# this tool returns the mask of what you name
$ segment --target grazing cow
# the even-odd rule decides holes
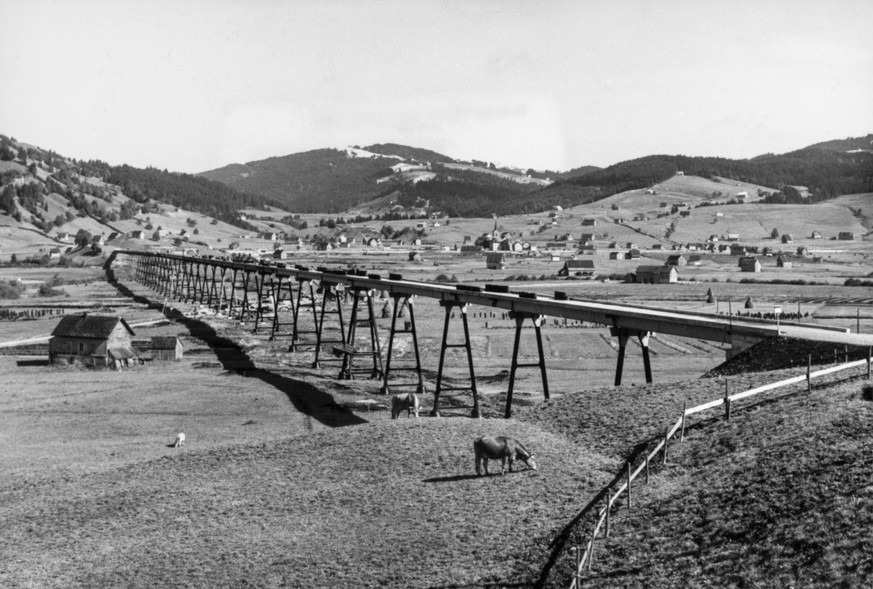
[[[534,460],[534,456],[526,450],[522,444],[517,439],[502,436],[492,437],[479,437],[474,443],[476,470],[477,475],[481,475],[481,466],[483,462],[486,476],[488,473],[488,459],[495,460],[500,459],[502,462],[501,475],[505,473],[507,459],[509,463],[509,471],[512,472],[513,463],[517,459],[523,460],[530,469],[536,470],[537,466]]]
[[[407,394],[398,394],[393,396],[392,401],[392,419],[397,419],[402,411],[405,409],[409,418],[410,413],[414,413],[415,417],[419,417],[420,404],[418,396],[414,393],[411,392]]]
[[[185,442],[185,438],[186,438],[184,433],[179,433],[176,437],[173,447],[176,448],[180,446],[184,446]]]

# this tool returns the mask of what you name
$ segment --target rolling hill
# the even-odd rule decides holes
[[[367,202],[382,198],[399,210],[411,207],[461,217],[539,213],[557,205],[568,207],[589,203],[626,191],[650,187],[682,172],[686,175],[752,184],[766,188],[771,203],[813,203],[840,195],[873,191],[873,135],[824,142],[784,154],[764,154],[751,159],[732,160],[727,158],[674,155],[654,155],[621,162],[602,169],[584,165],[562,174],[504,167],[482,161],[462,162],[429,150],[394,144],[317,150],[229,166],[200,174],[243,191],[263,195],[280,202],[282,207],[300,213],[338,213],[366,206]]]

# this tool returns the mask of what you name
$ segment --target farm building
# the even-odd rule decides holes
[[[678,272],[675,266],[639,266],[634,275],[634,282],[639,283],[646,283],[657,284],[674,283],[678,281]]]
[[[584,226],[596,226],[597,222],[596,219],[590,218],[586,218],[582,220],[581,225]]]
[[[595,237],[593,233],[582,233],[580,236],[580,242],[585,243],[591,241],[593,241]]]
[[[463,254],[470,255],[477,254],[482,251],[482,247],[478,245],[462,245],[459,251]]]
[[[566,277],[573,276],[593,276],[595,267],[593,260],[570,260],[565,261],[564,265],[558,272],[558,276]]]
[[[801,246],[797,248],[796,255],[801,256],[805,256],[809,255],[809,249],[803,246]]]
[[[781,243],[786,244],[792,243],[793,242],[793,238],[791,234],[790,233],[786,233],[781,236]]]
[[[687,260],[681,253],[676,255],[671,255],[667,258],[666,265],[669,266],[683,266],[687,265]]]
[[[505,254],[497,252],[499,253],[491,253],[487,254],[486,259],[486,268],[489,269],[501,270],[505,268]]]
[[[408,261],[420,262],[422,261],[422,257],[420,253],[421,252],[409,252],[408,259]]]
[[[621,252],[615,251],[609,253],[609,259],[612,260],[622,260],[626,259],[626,255],[625,252]]]
[[[182,359],[183,355],[183,346],[180,339],[175,336],[153,336],[151,339],[151,348],[153,361],[178,361]]]
[[[838,237],[839,240],[843,240],[854,241],[855,239],[855,234],[852,232],[847,232],[843,231],[845,232],[839,232]]]
[[[49,359],[51,363],[65,362],[70,363],[78,362],[89,366],[119,368],[131,365],[136,359],[136,355],[132,348],[131,338],[135,334],[125,320],[115,315],[96,315],[85,313],[64,316],[52,332],[49,342]]]
[[[744,256],[740,257],[738,265],[742,272],[761,272],[762,267],[760,263],[756,257],[750,256]]]
[[[640,250],[635,247],[631,247],[628,252],[626,256],[626,259],[639,259],[641,256]]]
[[[288,253],[286,250],[279,248],[281,249],[275,249],[272,254],[273,259],[277,259],[281,260],[284,259],[288,259]]]
[[[585,244],[579,248],[578,253],[586,255],[594,255],[597,250],[596,246],[589,244]]]
[[[813,232],[812,230],[811,238],[814,239],[821,239],[822,237],[821,231],[815,230]]]
[[[793,263],[782,256],[778,256],[776,262],[776,266],[780,268],[790,269],[793,265]]]

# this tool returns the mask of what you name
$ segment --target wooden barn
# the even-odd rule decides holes
[[[676,255],[671,255],[667,258],[666,265],[671,266],[683,266],[687,265],[687,260],[682,254],[678,254]]]
[[[637,283],[661,284],[674,283],[678,281],[678,272],[675,266],[662,266],[644,265],[637,268],[634,281]]]
[[[793,263],[786,258],[781,255],[777,257],[776,264],[778,268],[790,269],[793,267]]]
[[[566,277],[573,276],[593,276],[595,268],[593,260],[587,259],[589,260],[571,260],[565,261],[564,266],[557,272],[558,276]]]
[[[183,357],[183,346],[180,339],[175,336],[152,336],[151,341],[152,360],[157,361],[180,361]]]
[[[117,368],[133,365],[138,359],[132,347],[131,338],[135,333],[123,318],[115,315],[96,315],[85,313],[64,316],[52,332],[49,342],[49,359],[51,363],[80,363],[87,366]]]
[[[738,266],[742,272],[761,272],[762,268],[761,264],[756,257],[750,256],[744,256],[740,257]]]
[[[501,270],[505,268],[505,255],[502,253],[489,253],[486,257],[486,265],[487,269],[492,269]]]

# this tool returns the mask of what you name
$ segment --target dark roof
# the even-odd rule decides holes
[[[672,271],[675,271],[675,267],[671,266],[642,265],[638,267],[636,271],[638,274],[643,273],[650,273],[655,274],[668,273]]]
[[[153,336],[151,339],[151,349],[174,349],[179,341],[178,337],[174,336]]]
[[[595,268],[593,260],[569,260],[565,262],[566,268],[582,268],[591,269]]]
[[[107,339],[120,322],[131,335],[136,335],[124,319],[115,315],[93,315],[85,313],[83,314],[67,315],[62,318],[51,334],[53,336],[76,337],[86,338]]]

